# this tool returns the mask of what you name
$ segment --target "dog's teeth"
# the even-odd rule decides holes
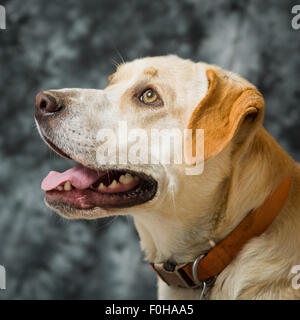
[[[59,191],[62,191],[63,189],[63,187],[62,186],[58,186],[56,189]]]
[[[107,187],[101,182],[99,186],[98,185],[98,190],[103,190],[107,188]]]
[[[124,184],[125,184],[126,179],[124,175],[122,175],[119,177],[119,181]]]
[[[64,190],[67,191],[71,191],[72,190],[72,186],[70,182],[68,180],[64,185]]]
[[[122,175],[119,180],[120,182],[124,184],[128,184],[134,181],[134,179],[132,175],[128,173],[126,173],[125,176]]]
[[[126,173],[125,175],[121,175],[119,178],[119,182],[123,184],[128,184],[134,181],[139,181],[139,177],[135,176],[130,175],[132,174]]]
[[[117,188],[121,185],[117,182],[115,181],[117,180],[113,180],[113,181],[109,186],[109,188],[114,188],[112,189]]]
[[[129,179],[133,179],[133,176],[131,174],[127,173],[126,172],[125,177]]]

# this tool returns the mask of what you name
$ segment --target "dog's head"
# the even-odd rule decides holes
[[[235,147],[243,145],[254,133],[256,128],[262,123],[264,104],[262,97],[253,85],[235,74],[223,70],[215,66],[202,63],[196,63],[173,56],[140,59],[119,66],[104,90],[72,89],[51,90],[42,92],[36,97],[35,116],[40,134],[46,143],[61,156],[77,161],[79,165],[63,173],[51,172],[41,185],[46,192],[46,203],[52,209],[69,218],[94,218],[116,214],[125,214],[153,210],[165,212],[172,210],[175,197],[183,211],[199,205],[201,194],[208,196],[208,185],[217,185],[227,173],[231,155]],[[202,156],[205,165],[201,176],[187,175],[185,170],[187,166],[193,169],[197,146],[201,143],[196,140],[196,129],[204,129],[204,148]],[[176,143],[169,149],[160,143],[169,135]],[[193,204],[186,201],[187,194],[195,196]],[[190,137],[183,132],[190,128]],[[168,156],[170,161],[163,162]]]

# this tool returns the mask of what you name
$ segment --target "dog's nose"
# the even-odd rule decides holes
[[[62,109],[62,105],[58,103],[56,99],[50,95],[45,94],[47,93],[41,92],[37,94],[35,101],[35,108],[36,114],[49,113],[54,113],[58,112]]]

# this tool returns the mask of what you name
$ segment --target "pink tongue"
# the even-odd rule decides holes
[[[42,182],[41,188],[45,191],[53,190],[54,189],[67,181],[70,181],[72,185],[79,189],[87,189],[91,185],[97,181],[101,176],[105,175],[105,172],[98,172],[94,170],[87,168],[80,164],[62,173],[57,172],[52,170],[48,175]]]

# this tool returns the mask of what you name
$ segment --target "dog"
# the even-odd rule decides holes
[[[186,60],[172,55],[159,57],[148,57],[119,65],[104,90],[76,89],[45,90],[36,96],[35,118],[41,138],[60,156],[79,162],[77,166],[63,173],[52,171],[42,183],[42,188],[46,191],[45,200],[47,206],[67,219],[93,219],[116,215],[132,215],[140,238],[145,257],[159,277],[158,284],[158,299],[300,299],[300,291],[294,286],[299,278],[296,272],[300,262],[300,167],[279,145],[262,126],[265,104],[262,96],[256,87],[238,75],[214,65]],[[126,125],[128,130],[139,128],[148,133],[155,128],[159,130],[176,128],[192,132],[187,149],[190,153],[185,163],[133,163],[129,161],[114,162],[113,152],[105,154],[110,161],[103,163],[99,160],[99,152],[105,143],[109,146],[113,145],[114,139],[103,140],[98,133],[100,129],[115,130],[120,122]],[[196,156],[199,143],[195,137],[198,129],[203,131],[204,144],[201,161],[203,166],[200,174],[187,174],[186,168],[194,169],[197,165]],[[202,271],[207,267],[215,271],[208,270],[210,279],[204,278],[197,268],[201,263],[207,259]],[[151,157],[154,149],[142,149],[144,155]],[[190,281],[181,271],[190,267]],[[124,144],[116,147],[120,154]],[[131,139],[130,146],[135,145]]]

